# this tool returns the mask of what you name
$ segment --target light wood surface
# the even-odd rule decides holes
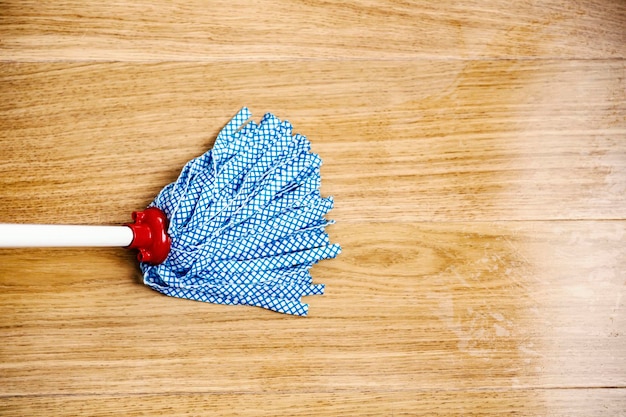
[[[189,0],[181,1],[155,0],[91,2],[64,0],[45,2],[5,0],[0,3],[2,9],[2,58],[11,60],[146,61],[178,60],[187,61],[239,61],[321,59],[335,60],[356,59],[405,59],[558,58],[624,58],[626,47],[624,28],[626,5],[620,0],[556,1],[552,0],[512,2],[504,0],[420,1],[385,0],[355,0],[340,2],[317,0],[271,0],[260,2],[245,0]]]
[[[68,2],[0,1],[0,222],[123,224],[179,173],[183,163],[210,148],[219,129],[245,104],[258,120],[266,110],[291,121],[323,157],[323,193],[336,198],[331,237],[345,249],[337,259],[320,263],[312,271],[316,281],[327,283],[327,295],[309,298],[310,317],[298,319],[254,308],[213,305],[165,297],[143,286],[133,254],[122,249],[0,249],[0,415],[180,416],[193,415],[290,416],[327,415],[458,415],[617,416],[626,414],[626,67],[626,3],[618,1],[454,2],[353,1],[204,2],[200,1]]]

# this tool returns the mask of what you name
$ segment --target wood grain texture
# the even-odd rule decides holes
[[[383,394],[404,390],[409,397],[423,391],[434,394],[451,389],[484,390],[623,387],[626,383],[623,303],[626,221],[579,222],[344,224],[333,225],[332,236],[346,248],[339,259],[315,267],[314,276],[327,282],[328,295],[312,300],[312,317],[300,320],[257,309],[212,305],[163,297],[138,284],[139,273],[130,255],[116,250],[1,252],[0,264],[3,343],[0,357],[11,359],[1,364],[3,396],[17,396],[98,394],[195,393],[236,393],[377,392]]]
[[[333,216],[340,221],[381,221],[514,220],[626,218],[626,166],[626,68],[623,61],[496,61],[427,63],[362,61],[341,63],[285,62],[203,64],[4,64],[0,66],[0,123],[0,140],[9,163],[0,165],[0,174],[5,180],[2,198],[10,199],[21,211],[3,213],[4,221],[29,222],[34,216],[46,221],[85,222],[88,211],[100,212],[102,222],[125,221],[129,212],[148,203],[163,185],[175,179],[183,163],[210,147],[217,132],[243,104],[250,106],[258,119],[268,109],[293,122],[297,130],[307,134],[324,158],[324,190],[339,196]],[[131,166],[135,181],[126,181]],[[106,213],[98,209],[107,203]]]
[[[242,0],[195,0],[177,1],[159,0],[91,2],[71,0],[47,2],[5,0],[0,3],[0,59],[21,60],[88,60],[159,61],[163,60],[204,61],[252,61],[282,59],[316,59],[339,60],[368,58],[372,59],[455,58],[624,58],[626,54],[626,36],[623,29],[626,18],[626,5],[620,1],[539,1],[525,2],[465,0],[461,1],[439,1],[355,0],[336,2],[317,0],[276,0],[257,2]]]
[[[199,415],[282,416],[335,415],[376,416],[440,415],[621,416],[626,408],[626,319],[624,313],[626,246],[626,3],[618,1],[442,1],[356,0],[345,2],[271,0],[267,2],[178,0],[87,2],[65,0],[48,2],[0,0],[0,222],[115,224],[127,222],[131,211],[144,207],[164,185],[175,179],[184,163],[211,147],[218,131],[241,106],[248,105],[258,120],[266,110],[291,121],[323,157],[323,193],[336,197],[331,238],[344,246],[340,257],[313,267],[314,280],[327,284],[327,295],[310,298],[310,318],[291,318],[257,308],[214,305],[165,297],[143,286],[133,254],[122,249],[72,249],[0,250],[0,415],[183,416]]]
[[[324,415],[393,416],[415,416],[419,415],[440,416],[459,415],[502,416],[502,402],[507,403],[511,415],[542,415],[576,417],[587,417],[591,415],[604,415],[621,416],[626,406],[626,393],[623,389],[577,390],[575,397],[567,390],[553,389],[549,390],[535,389],[529,390],[486,391],[432,391],[420,392],[409,395],[405,392],[322,393],[310,392],[299,394],[284,393],[272,394],[202,394],[99,396],[66,397],[59,396],[31,398],[15,397],[6,401],[6,411],[30,415],[63,416],[69,415],[110,416],[126,416],[165,415],[175,417],[218,414],[222,416],[241,416],[268,417]]]

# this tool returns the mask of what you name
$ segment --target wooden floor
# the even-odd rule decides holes
[[[122,249],[0,250],[0,414],[10,416],[92,415],[361,416],[451,415],[626,416],[626,3],[618,0],[560,1],[443,1],[357,0],[343,1],[156,0],[93,2],[74,0],[39,2],[0,0],[0,222],[119,224],[129,221],[130,213],[147,205],[163,186],[175,179],[183,163],[210,148],[219,129],[245,104],[259,120],[266,110],[291,121],[323,157],[323,194],[336,197],[331,238],[344,246],[338,259],[319,263],[312,271],[316,281],[327,283],[327,295],[310,298],[310,317],[294,318],[256,308],[213,305],[165,297],[143,286],[133,254]]]

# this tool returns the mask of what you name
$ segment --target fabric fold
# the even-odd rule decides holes
[[[251,305],[293,315],[307,315],[308,305],[301,301],[302,296],[324,294],[324,285],[314,284],[309,270],[318,261],[335,257],[342,251],[339,245],[331,243],[325,229],[331,222],[324,218],[334,204],[332,197],[322,198],[319,191],[321,158],[310,151],[310,144],[305,136],[293,133],[293,126],[268,112],[258,124],[249,120],[252,113],[244,107],[219,133],[213,148],[185,165],[178,179],[164,188],[150,205],[162,208],[170,221],[169,234],[173,244],[168,258],[160,265],[141,264],[145,284],[166,295],[214,303]]]

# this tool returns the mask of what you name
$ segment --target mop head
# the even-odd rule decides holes
[[[141,264],[145,284],[166,295],[214,303],[235,305],[240,304],[256,306],[284,313],[303,316],[308,313],[308,305],[301,301],[302,296],[324,294],[324,284],[313,284],[309,268],[319,260],[337,257],[341,250],[339,245],[330,243],[325,227],[331,223],[323,217],[333,208],[333,199],[320,196],[320,157],[310,152],[310,143],[303,135],[292,133],[292,124],[267,113],[260,123],[248,122],[251,113],[244,107],[219,133],[213,149],[187,163],[176,182],[170,184],[162,190],[151,205],[163,210],[169,220],[168,231],[172,244],[167,260],[159,265]]]

